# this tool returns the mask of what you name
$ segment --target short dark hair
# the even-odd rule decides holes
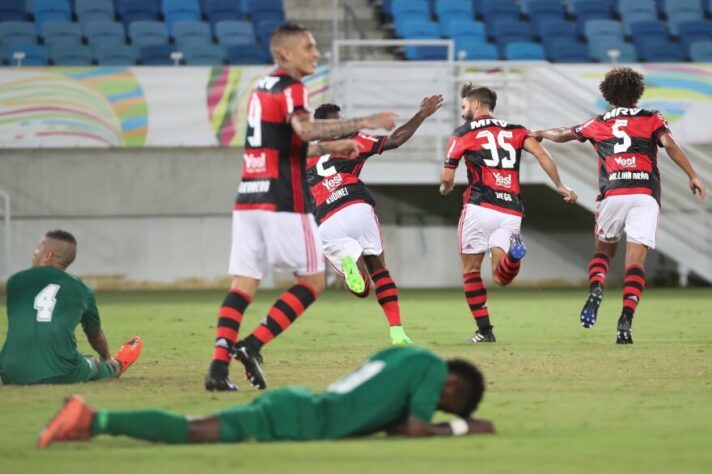
[[[283,36],[296,35],[308,32],[307,28],[301,24],[294,22],[288,21],[283,23],[273,30],[271,34],[270,41],[270,46],[273,47],[276,40]]]
[[[644,77],[642,74],[628,67],[622,67],[613,69],[607,73],[599,86],[600,91],[607,102],[614,107],[631,107],[635,106],[643,94],[645,88]]]
[[[485,388],[484,378],[482,373],[478,368],[468,361],[460,359],[454,359],[447,362],[448,368],[448,372],[453,374],[460,378],[465,383],[466,389],[466,397],[464,409],[459,413],[455,413],[460,417],[465,418],[469,417],[477,408],[482,399]]]
[[[45,237],[49,238],[72,244],[76,246],[77,242],[74,236],[70,233],[66,231],[62,230],[54,230],[46,232]]]
[[[494,111],[497,100],[497,94],[493,89],[483,86],[477,86],[468,82],[463,85],[460,92],[461,98],[465,98],[468,100],[476,100],[489,106],[490,110]]]
[[[324,119],[328,118],[328,116],[332,114],[338,113],[342,110],[338,105],[331,103],[326,103],[319,106],[315,109],[314,116],[315,119]]]

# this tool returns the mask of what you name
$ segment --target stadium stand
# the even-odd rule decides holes
[[[14,44],[36,44],[36,37],[34,25],[30,22],[16,21],[6,21],[1,23],[0,24],[0,44],[6,45],[6,46]]]
[[[36,33],[41,34],[43,24],[48,21],[72,21],[70,4],[68,0],[33,0],[33,8]]]
[[[174,23],[172,36],[178,46],[190,43],[195,43],[208,44],[212,43],[212,35],[209,24],[203,22],[193,21],[178,21]]]
[[[129,36],[131,43],[138,46],[157,45],[167,45],[169,42],[169,38],[165,23],[154,21],[134,21],[129,26]]]
[[[58,42],[53,44],[49,49],[50,53],[49,55],[50,63],[57,66],[88,66],[92,65],[92,55],[90,47],[72,42],[66,43],[62,42]]]
[[[206,0],[203,10],[207,18],[213,29],[218,22],[231,21],[244,21],[245,15],[239,3],[233,0]]]
[[[175,61],[171,57],[174,48],[167,44],[150,44],[146,45],[140,46],[139,51],[139,61],[141,65],[163,66],[174,65]]]
[[[690,54],[692,61],[699,62],[712,62],[712,41],[702,41],[690,44]]]
[[[93,57],[97,64],[103,66],[120,66],[133,65],[137,64],[139,57],[138,51],[134,46],[121,44],[100,43],[92,47]]]
[[[0,0],[0,22],[13,21],[26,21],[28,17],[23,3],[17,0]]]
[[[127,30],[129,25],[136,21],[160,21],[160,5],[149,0],[120,0],[117,10],[120,19]]]
[[[173,28],[175,23],[181,21],[191,21],[200,22],[202,14],[198,0],[163,0],[161,9],[164,17],[168,32],[173,36]]]
[[[114,3],[110,0],[76,0],[75,7],[75,11],[78,22],[83,26],[92,21],[114,21],[115,17]]]
[[[255,31],[253,26],[250,22],[242,21],[235,21],[228,20],[217,22],[214,27],[214,33],[218,43],[225,46],[232,45],[240,45],[256,43]]]
[[[63,21],[47,21],[42,26],[42,34],[41,36],[45,44],[50,45],[61,43],[66,44],[82,44],[82,34],[78,23]]]
[[[112,21],[90,21],[84,25],[84,36],[90,45],[113,44],[122,45],[126,43],[126,38],[123,27],[120,23]]]
[[[184,56],[183,57],[186,65],[219,65],[224,63],[226,59],[226,54],[225,49],[221,46],[212,44],[200,43],[190,43],[181,47]]]
[[[46,66],[48,63],[48,57],[47,50],[44,46],[35,44],[10,44],[4,47],[4,60],[7,65],[15,65],[19,63],[26,66]],[[17,53],[24,56],[20,59],[15,58]]]

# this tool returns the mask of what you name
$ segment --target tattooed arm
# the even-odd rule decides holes
[[[389,112],[381,112],[372,115],[350,119],[338,120],[313,120],[308,114],[299,114],[292,117],[291,124],[294,130],[300,137],[303,141],[322,140],[346,135],[357,131],[364,128],[369,129],[383,129],[390,130],[395,127],[395,120],[396,114]]]

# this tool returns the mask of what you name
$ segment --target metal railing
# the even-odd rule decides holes
[[[4,276],[3,281],[7,281],[9,279],[11,270],[11,232],[10,223],[11,219],[10,202],[10,195],[6,192],[0,190],[0,196],[3,200],[3,220],[4,224],[3,228],[5,236],[4,241],[4,252],[5,256],[4,263]]]

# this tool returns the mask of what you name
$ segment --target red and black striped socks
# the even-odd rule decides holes
[[[487,293],[482,280],[480,272],[472,272],[463,274],[464,284],[464,290],[467,302],[477,325],[478,329],[485,331],[489,331],[490,326],[489,315],[487,305]]]
[[[245,310],[252,300],[248,295],[237,289],[230,289],[221,306],[219,312],[219,317],[217,325],[213,361],[216,362],[223,362],[226,367],[230,360],[230,350],[238,338],[240,325],[242,321]]]
[[[604,287],[609,268],[610,258],[605,253],[596,253],[589,261],[588,275],[590,290],[592,290],[597,286]]]
[[[398,300],[398,289],[388,270],[384,268],[371,273],[371,277],[374,283],[376,295],[378,302],[381,306],[388,321],[389,326],[401,326],[400,311]]]
[[[501,285],[505,286],[512,282],[512,281],[519,273],[521,266],[521,260],[512,259],[506,254],[500,261],[495,271],[497,277]]]
[[[645,284],[645,275],[643,266],[636,264],[627,267],[624,280],[623,295],[623,308],[622,313],[632,317],[641,299]]]
[[[257,351],[264,345],[268,343],[289,327],[316,299],[316,294],[313,288],[304,282],[299,282],[284,292],[269,310],[266,318],[245,340],[245,344]]]

